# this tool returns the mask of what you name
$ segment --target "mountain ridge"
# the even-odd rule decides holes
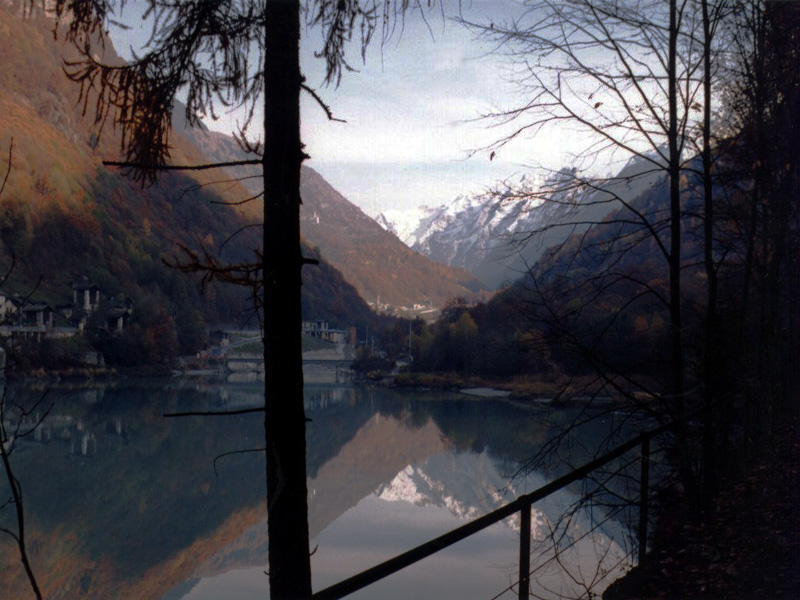
[[[320,247],[322,253],[330,259],[356,287],[367,301],[375,304],[410,307],[416,304],[429,303],[440,308],[448,300],[458,296],[469,297],[481,287],[469,272],[439,263],[409,248],[395,236],[387,233],[378,223],[345,198],[311,168],[305,168],[301,184],[301,192],[304,202],[301,212],[301,232],[308,241]]]
[[[547,249],[563,242],[572,233],[584,231],[590,222],[598,222],[622,205],[614,197],[635,198],[664,178],[662,173],[649,171],[646,161],[632,160],[616,176],[596,185],[583,185],[573,169],[563,169],[543,184],[524,173],[517,181],[503,183],[498,189],[455,198],[451,203],[435,207],[423,207],[411,212],[388,211],[380,214],[377,221],[414,249],[437,261],[467,270],[490,289],[496,289],[525,274],[530,266],[534,265]]]
[[[319,248],[320,252],[359,292],[362,297],[373,306],[383,309],[428,304],[439,307],[454,297],[470,297],[482,287],[472,275],[462,269],[454,268],[428,258],[424,254],[409,248],[333,187],[312,167],[304,165],[301,174],[301,235],[310,246]],[[178,127],[180,132],[208,151],[211,158],[218,161],[240,160],[249,156],[243,152],[231,136],[205,128],[187,129]],[[252,192],[253,200],[237,207],[238,211],[255,221],[260,221],[262,213],[262,200],[256,197],[262,190],[258,176],[259,168],[245,166],[226,169],[233,177],[241,178],[243,184]]]
[[[201,285],[200,274],[188,275],[164,265],[164,259],[174,264],[191,260],[181,249],[181,245],[202,256],[205,248],[225,264],[251,260],[260,243],[253,219],[226,206],[251,194],[237,182],[211,185],[231,177],[219,169],[194,174],[164,173],[154,186],[142,186],[115,169],[103,166],[103,159],[120,160],[120,134],[111,121],[102,128],[83,112],[79,85],[65,77],[62,59],[71,57],[69,46],[53,37],[53,20],[37,12],[23,19],[16,3],[0,3],[0,36],[4,41],[4,60],[0,65],[0,109],[5,117],[0,122],[0,177],[9,176],[0,200],[0,273],[4,276],[3,292],[20,294],[55,306],[71,299],[70,281],[85,277],[98,286],[107,300],[125,298],[134,302],[129,335],[146,346],[148,339],[160,339],[152,347],[193,354],[201,348],[207,326],[222,324],[241,327],[253,313],[247,289],[209,280]],[[321,265],[307,275],[301,291],[307,318],[333,320],[345,327],[377,318],[323,255]],[[209,158],[179,126],[170,137],[174,164],[209,163]],[[145,350],[129,348],[118,355],[132,360]],[[117,62],[110,40],[106,41],[106,57]]]

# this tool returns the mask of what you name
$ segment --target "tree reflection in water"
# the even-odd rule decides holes
[[[92,597],[196,599],[211,597],[224,587],[226,598],[262,598],[267,588],[263,458],[257,453],[233,453],[213,462],[220,455],[259,447],[263,429],[258,416],[162,418],[165,412],[258,406],[259,386],[172,381],[50,391],[57,404],[40,439],[27,443],[18,454],[19,476],[25,493],[33,562],[44,565],[42,587],[47,598],[69,598],[77,588]],[[509,482],[509,476],[570,417],[546,409],[492,400],[477,400],[456,394],[412,393],[377,388],[308,386],[306,400],[309,423],[309,524],[317,551],[311,559],[317,590],[428,540],[542,485],[554,475],[535,473]],[[410,594],[435,597],[492,596],[517,579],[518,521],[512,518],[360,593],[354,597],[406,597]],[[562,572],[569,561],[574,572],[596,574],[597,556],[605,554],[609,570],[625,555],[625,529],[615,518],[585,539],[592,523],[583,515],[557,533],[578,543],[561,557],[564,566],[550,562],[534,578],[546,588],[581,588]],[[534,538],[547,547],[549,532],[577,496],[566,490],[536,505]],[[25,575],[3,547],[2,585],[15,597],[25,597]],[[608,425],[599,420],[580,434],[573,465],[587,460],[590,444]],[[15,400],[23,404],[38,397],[35,390],[14,387]]]

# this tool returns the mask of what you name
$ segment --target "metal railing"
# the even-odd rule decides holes
[[[521,524],[519,562],[519,581],[518,596],[520,600],[528,600],[530,587],[530,569],[531,509],[532,505],[572,483],[582,479],[594,471],[637,447],[641,447],[641,464],[639,498],[638,559],[642,564],[645,557],[647,544],[650,439],[656,436],[676,428],[701,413],[703,409],[691,413],[682,419],[640,434],[634,438],[563,476],[533,491],[494,511],[369,569],[313,594],[312,598],[316,600],[332,600],[342,598],[374,583],[481,531],[519,512]]]

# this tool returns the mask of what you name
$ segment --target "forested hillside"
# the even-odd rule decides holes
[[[613,212],[588,231],[569,236],[563,243],[549,248],[527,273],[487,303],[473,308],[456,304],[450,306],[433,330],[433,336],[420,349],[420,365],[433,370],[457,369],[492,375],[532,373],[549,378],[594,373],[592,359],[599,360],[614,370],[666,375],[668,355],[667,309],[657,296],[664,294],[666,283],[656,241],[639,227],[626,222],[624,209]],[[662,182],[635,200],[632,205],[644,215],[663,214],[667,196],[666,182]],[[700,299],[700,289],[690,282],[700,274],[697,268],[685,273],[688,305]],[[685,252],[696,255],[699,251],[697,244],[687,243]],[[688,198],[687,208],[696,210],[698,197]],[[468,356],[461,349],[473,347]]]
[[[768,512],[780,526],[764,520],[753,525],[759,536],[794,520],[785,483],[795,472],[782,465],[797,462],[800,377],[800,209],[800,155],[798,141],[800,11],[789,3],[740,4],[725,34],[736,52],[717,63],[725,76],[716,80],[706,63],[706,110],[713,85],[721,91],[706,121],[686,130],[697,145],[693,151],[675,144],[686,140],[664,133],[674,151],[653,166],[667,175],[664,183],[636,196],[619,194],[623,207],[546,252],[525,276],[490,302],[472,308],[453,303],[431,329],[417,323],[414,339],[414,368],[490,376],[511,388],[524,373],[526,387],[557,403],[561,401],[648,423],[669,423],[675,432],[658,444],[670,475],[659,482],[659,525],[650,555],[642,545],[637,573],[612,598],[699,596],[728,597],[738,585],[753,597],[770,588],[796,596],[797,580],[765,576],[765,567],[786,574],[797,561],[796,535],[770,554],[737,555],[741,516],[754,505]],[[568,14],[592,31],[609,31],[595,12],[577,10]],[[742,488],[755,492],[757,499],[730,507]],[[513,32],[522,44],[530,42],[523,32]],[[568,54],[577,46],[567,45],[555,48]],[[718,506],[731,511],[718,519]],[[558,451],[536,458],[546,462]],[[594,114],[583,123],[602,121]],[[561,35],[556,25],[547,34]],[[626,31],[639,32],[639,23]]]
[[[303,167],[301,174],[301,234],[310,246],[319,248],[323,256],[343,274],[365,300],[395,307],[429,303],[435,307],[441,307],[447,300],[457,297],[469,297],[483,286],[472,274],[463,269],[451,267],[410,249],[337,191],[318,173],[309,167]],[[216,161],[239,160],[246,157],[232,138],[221,133],[197,128],[188,130],[181,125],[177,128]],[[227,169],[231,174],[243,178],[242,182],[254,194],[258,194],[260,182],[254,175],[258,169],[246,166]],[[236,208],[247,218],[259,220],[261,211],[260,197]]]
[[[197,253],[206,250],[225,264],[251,260],[260,244],[260,227],[248,227],[254,220],[224,204],[251,195],[239,185],[198,185],[230,177],[214,170],[191,178],[181,174],[164,174],[155,186],[139,186],[117,169],[103,167],[102,160],[118,159],[119,136],[110,123],[102,129],[83,114],[78,87],[64,75],[62,57],[67,48],[53,38],[52,21],[38,14],[24,19],[15,5],[0,4],[0,36],[3,40],[3,60],[0,64],[0,180],[8,174],[0,200],[0,267],[7,276],[1,290],[55,306],[72,300],[71,282],[87,281],[98,286],[105,301],[131,301],[132,310],[128,344],[111,354],[130,363],[167,362],[178,353],[194,353],[205,344],[207,327],[216,325],[257,327],[249,290],[212,280],[201,286],[201,275],[185,274],[170,266],[190,262],[184,248]],[[372,318],[368,307],[349,284],[323,260],[319,267],[307,266],[303,304],[309,318],[325,318],[343,327]],[[171,137],[175,163],[204,163],[210,160],[179,131]]]
[[[467,270],[492,290],[516,279],[538,260],[548,247],[561,243],[572,233],[585,230],[589,223],[598,221],[620,206],[617,197],[635,197],[664,179],[663,173],[652,170],[648,161],[634,158],[613,177],[591,186],[580,185],[575,179],[577,173],[575,167],[566,167],[549,175],[541,184],[525,173],[516,181],[498,183],[494,189],[456,198],[452,201],[435,208],[425,208],[409,213],[394,211],[380,215],[384,226],[394,231],[413,249],[436,261]],[[403,217],[403,231],[391,223],[391,219]]]
[[[340,194],[312,169],[305,168],[301,182],[301,191],[304,202],[301,212],[301,232],[308,242],[320,248],[323,253],[361,293],[367,301],[398,306],[411,306],[428,302],[437,307],[441,306],[449,299],[460,296],[469,296],[483,287],[471,273],[429,259],[425,256],[408,248]]]

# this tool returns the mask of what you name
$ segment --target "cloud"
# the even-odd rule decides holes
[[[435,11],[429,17],[430,31],[416,13],[408,14],[403,33],[382,46],[377,39],[368,51],[366,64],[362,64],[357,42],[347,48],[351,64],[359,72],[345,73],[340,86],[323,87],[324,62],[312,55],[321,48],[318,30],[305,31],[301,50],[304,75],[337,116],[348,123],[329,122],[324,112],[307,93],[302,97],[302,134],[312,161],[340,191],[363,206],[371,202],[412,203],[424,202],[438,204],[457,195],[480,189],[521,170],[526,165],[541,163],[551,168],[559,168],[580,145],[580,137],[570,131],[546,130],[533,139],[527,135],[501,149],[491,163],[486,151],[463,164],[468,151],[482,148],[510,133],[514,126],[497,126],[495,121],[473,121],[493,109],[520,105],[525,100],[508,81],[508,67],[502,58],[492,54],[463,27],[442,19]],[[484,14],[498,19],[498,11],[509,9],[489,0],[475,0],[469,9],[478,21]],[[230,131],[237,117],[236,112],[211,127]]]
[[[368,213],[373,215],[388,209],[407,209],[423,205],[436,206],[449,202],[458,196],[482,191],[496,182],[521,173],[524,169],[518,165],[481,159],[442,161],[426,161],[387,163],[365,162],[361,163],[318,160],[313,158],[308,164],[318,171],[341,193]]]

